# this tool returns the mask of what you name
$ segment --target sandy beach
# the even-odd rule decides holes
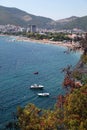
[[[25,37],[18,36],[14,36],[14,38],[18,41],[32,42],[37,43],[48,44],[52,44],[56,45],[61,46],[72,48],[76,46],[77,45],[73,42],[74,43],[68,42],[64,43],[60,41],[52,41],[47,39],[39,40],[29,38]]]

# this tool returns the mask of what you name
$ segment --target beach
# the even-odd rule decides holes
[[[21,36],[14,36],[14,38],[18,41],[32,42],[37,43],[48,44],[52,44],[56,45],[61,46],[72,48],[76,46],[76,43],[72,42],[68,42],[56,41],[52,41],[47,39],[39,40],[29,38]]]

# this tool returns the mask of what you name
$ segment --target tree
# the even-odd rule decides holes
[[[71,130],[80,130],[82,128],[83,128],[82,130],[86,130],[87,128],[87,124],[86,126],[87,120],[87,94],[85,93],[84,93],[87,89],[87,85],[86,85],[82,87],[78,90],[79,89],[75,89],[72,93],[67,96],[65,101],[64,108],[64,120],[65,128]]]
[[[28,104],[24,109],[20,108],[18,108],[18,118],[19,126],[21,129],[22,130],[59,130],[57,129],[62,128],[63,117],[62,110],[60,109],[57,108],[59,107],[55,107],[54,110],[42,110],[38,108],[33,104]]]

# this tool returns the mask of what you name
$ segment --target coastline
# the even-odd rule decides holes
[[[67,47],[71,47],[71,48],[75,46],[74,42],[73,44],[69,42],[68,43],[64,43],[59,41],[53,41],[45,39],[41,40],[38,40],[25,37],[17,36],[13,38],[16,38],[17,41],[32,42],[37,43],[47,44],[51,44],[61,46]]]
[[[63,47],[67,47],[69,49],[74,49],[72,48],[77,47],[76,43],[74,42],[68,42],[56,41],[52,41],[47,39],[39,40],[29,38],[21,36],[7,35],[6,35],[2,34],[4,35],[0,34],[0,36],[8,36],[12,38],[13,39],[12,42],[18,41],[29,42],[37,43],[46,44],[50,44],[59,46]],[[79,52],[83,53],[83,50],[82,49],[78,49]]]
[[[71,48],[75,46],[75,43],[73,43],[69,42],[65,43],[58,41],[53,41],[45,39],[41,40],[38,40],[25,37],[21,36],[8,35],[0,34],[0,36],[8,36],[16,40],[17,41],[30,42],[38,43],[47,44],[51,44],[60,46],[69,47]]]

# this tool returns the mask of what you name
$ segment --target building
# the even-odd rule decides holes
[[[28,25],[27,32],[34,32],[35,34],[36,30],[36,25]]]

